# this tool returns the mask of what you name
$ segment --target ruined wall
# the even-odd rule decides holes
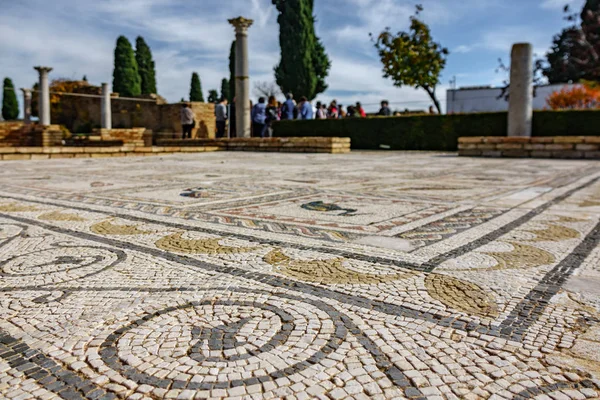
[[[140,96],[140,101],[136,101],[119,99],[118,94],[113,93],[111,101],[112,119],[112,127],[116,129],[125,129],[141,127],[157,132],[165,132],[181,134],[180,111],[181,103],[169,104],[161,97],[156,95]],[[68,96],[57,96],[56,102],[52,104],[51,117],[52,124],[64,125],[67,129],[74,133],[89,133],[101,127],[101,99],[92,97]],[[192,134],[194,138],[215,138],[215,132],[214,104],[193,102],[192,107],[197,124]],[[101,87],[91,86],[78,87],[75,92],[84,94],[101,95]]]
[[[197,126],[192,130],[192,138],[215,138],[216,125],[216,119],[214,113],[214,104],[195,102],[191,102],[191,106]],[[162,126],[160,131],[182,134],[182,130],[180,114],[182,108],[180,103],[176,104],[161,105],[161,114]]]

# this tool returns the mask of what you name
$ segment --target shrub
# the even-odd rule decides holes
[[[372,150],[386,148],[393,150],[412,150],[457,151],[458,137],[471,136],[507,136],[507,112],[491,113],[440,115],[426,115],[395,117],[356,118],[333,120],[281,121],[274,124],[274,136],[283,137],[305,136],[342,137],[350,137],[353,149]],[[532,136],[557,136],[584,135],[591,136],[600,135],[600,110],[570,110],[568,111],[535,111],[532,126]]]

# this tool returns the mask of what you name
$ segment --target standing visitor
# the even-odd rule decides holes
[[[360,116],[360,117],[364,118],[366,117],[366,113],[362,106],[360,102],[357,102],[356,105],[356,109]]]
[[[436,111],[435,111],[433,106],[429,106],[429,114],[437,114]]]
[[[251,117],[252,123],[252,135],[256,137],[264,137],[266,128],[267,127],[266,122],[267,117],[266,112],[267,107],[266,106],[264,97],[260,97],[257,104],[252,107]]]
[[[279,117],[278,112],[279,108],[278,107],[278,103],[275,97],[271,95],[268,100],[268,103],[266,109],[266,123],[267,127],[265,132],[267,137],[272,137],[272,123],[280,118]]]
[[[343,119],[341,118],[345,118],[347,114],[345,110],[344,111],[343,106],[341,103],[338,107],[338,118]]]
[[[181,120],[182,128],[182,139],[191,138],[191,134],[195,124],[193,112],[187,103],[183,103],[180,116]]]
[[[329,108],[328,109],[327,115],[329,119],[337,119],[338,117],[338,111],[337,104],[336,100],[333,100],[330,104]]]
[[[227,99],[221,98],[219,102],[215,107],[215,113],[217,130],[216,137],[219,138],[223,138],[225,135],[226,124],[227,118]]]
[[[295,113],[296,105],[293,99],[293,94],[289,92],[286,96],[286,100],[282,106],[281,113],[281,119],[284,120],[293,120],[295,117]]]
[[[311,119],[313,119],[313,111],[312,106],[306,97],[302,96],[304,97],[301,97],[300,102],[298,106],[298,119],[306,120]]]
[[[316,103],[316,110],[315,119],[326,119],[326,111],[323,107],[323,105],[320,101]]]
[[[377,115],[382,116],[391,116],[392,114],[391,110],[390,110],[388,101],[387,100],[383,100],[381,103],[381,107]]]

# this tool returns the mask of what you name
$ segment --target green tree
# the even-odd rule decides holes
[[[204,99],[202,91],[201,84],[199,76],[196,72],[193,72],[191,80],[190,93],[190,101],[199,102],[204,102]]]
[[[581,22],[581,27],[580,34],[575,37],[578,45],[574,55],[575,62],[579,64],[583,73],[583,79],[596,81],[600,81],[600,0],[586,0],[580,16]]]
[[[543,74],[551,84],[559,83],[574,82],[578,82],[582,77],[582,72],[580,67],[575,61],[575,57],[577,44],[578,28],[570,27],[565,29],[559,34],[554,36],[552,48],[546,54],[547,63],[543,70]]]
[[[83,81],[88,82],[87,76],[85,74],[82,79]]]
[[[235,80],[235,53],[236,41],[234,40],[231,45],[229,59],[229,64],[230,76],[229,83],[230,87],[229,92],[229,96],[228,100],[232,103],[236,95]]]
[[[14,120],[18,118],[19,112],[19,108],[16,94],[14,86],[12,80],[9,78],[5,78],[3,84],[2,114],[2,117],[6,120]]]
[[[122,96],[139,96],[141,93],[141,80],[139,75],[138,68],[133,49],[128,39],[121,35],[117,40],[114,56],[113,87],[113,91],[118,93]]]
[[[330,61],[321,42],[315,33],[314,25],[315,19],[313,15],[313,0],[272,0],[278,11],[278,23],[280,28],[279,37],[281,52],[281,61],[275,69],[276,82],[284,93],[293,92],[297,97],[304,96],[311,100],[328,88],[325,81],[331,65]]]
[[[211,89],[213,90],[209,90],[208,101],[208,103],[217,103],[219,99],[219,95],[217,90],[215,89]]]
[[[150,48],[142,37],[138,36],[136,40],[136,47],[135,56],[138,66],[138,70],[141,80],[141,94],[153,94],[157,93],[156,84],[155,64],[153,60]]]
[[[416,8],[416,14],[410,17],[411,24],[408,32],[401,31],[396,34],[392,33],[389,28],[380,33],[374,42],[383,66],[383,77],[392,79],[396,87],[411,86],[417,89],[421,88],[425,90],[435,105],[439,113],[441,113],[441,107],[436,95],[436,87],[439,83],[441,73],[445,66],[448,50],[439,44],[434,42],[428,26],[418,18],[422,8],[419,4]]]
[[[225,78],[223,78],[221,82],[221,98],[229,100],[230,96],[230,86],[229,81]]]

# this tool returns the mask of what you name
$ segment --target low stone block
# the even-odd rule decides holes
[[[51,159],[68,158],[74,158],[75,155],[74,154],[66,153],[53,153],[49,155]]]
[[[530,143],[534,144],[537,143],[549,144],[554,142],[554,137],[550,137],[531,137],[530,139]]]
[[[574,146],[573,144],[562,143],[564,144],[546,144],[545,146],[545,150],[556,151],[562,151],[560,150],[566,151],[571,150],[575,147]]]
[[[584,152],[584,158],[589,159],[600,159],[600,151],[588,151]]]
[[[553,151],[552,153],[552,157],[554,158],[573,159],[577,159],[584,158],[583,156],[584,152],[578,151]]]
[[[539,143],[528,143],[524,145],[524,149],[527,150],[544,150],[545,148],[545,144]]]
[[[477,144],[475,148],[476,148],[483,151],[495,150],[497,149],[497,145],[495,144]]]
[[[500,143],[496,145],[496,148],[499,150],[523,150],[524,146],[523,148],[524,144],[522,143]]]
[[[505,143],[530,143],[531,138],[529,137],[518,137],[513,136],[509,137],[505,137],[503,141]]]
[[[16,147],[16,153],[23,154],[30,154],[34,153],[41,154],[43,149],[40,147]]]
[[[501,157],[502,155],[502,151],[496,150],[485,150],[487,151],[482,151],[481,156],[486,157]]]
[[[598,144],[576,144],[575,149],[575,150],[582,151],[598,151],[600,146]]]
[[[459,137],[458,142],[460,144],[472,144],[483,143],[485,137],[481,136],[477,137]]]
[[[0,154],[7,154],[16,153],[16,147],[0,147]]]
[[[484,144],[466,143],[459,143],[458,145],[458,149],[461,150],[477,149],[478,148]]]
[[[76,153],[75,155],[74,153],[75,158],[90,158],[90,154],[86,153],[82,153],[80,154]]]
[[[526,158],[530,156],[530,152],[526,150],[520,149],[508,149],[502,151],[502,157],[517,158]]]
[[[554,143],[568,143],[573,144],[584,143],[584,136],[555,136],[554,139]]]
[[[484,143],[504,143],[506,137],[502,136],[487,136],[489,137],[484,137]]]
[[[113,155],[109,153],[92,153],[89,155],[93,158],[103,158],[110,157]]]
[[[2,156],[2,160],[27,160],[31,159],[31,155],[29,154],[3,154]]]
[[[31,153],[31,160],[45,160],[50,158],[50,155],[48,154],[37,154],[33,153],[32,155]]]
[[[532,150],[530,153],[530,154],[532,158],[550,158],[552,157],[552,153],[551,151],[539,150]]]
[[[600,144],[600,136],[585,136],[584,139],[584,143],[599,144]]]

